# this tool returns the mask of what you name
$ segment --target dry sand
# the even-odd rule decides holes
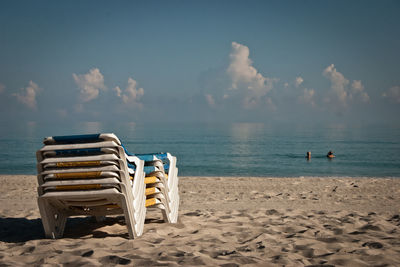
[[[103,265],[166,266],[182,265],[235,266],[244,265],[257,266],[400,266],[400,179],[368,178],[233,178],[181,177],[180,183],[181,206],[179,224],[166,224],[161,221],[161,212],[153,211],[148,213],[143,236],[130,241],[122,217],[107,218],[104,222],[98,223],[89,218],[72,218],[68,221],[64,238],[57,240],[44,239],[40,217],[36,202],[36,176],[12,176],[0,175],[1,192],[0,197],[0,266],[39,265]]]

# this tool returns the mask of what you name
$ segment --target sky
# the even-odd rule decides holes
[[[139,122],[243,122],[320,123],[385,123],[400,126],[400,1],[154,1],[14,1],[2,0],[0,6],[0,121],[3,125],[35,122],[46,123],[104,122],[117,121],[132,123]]]

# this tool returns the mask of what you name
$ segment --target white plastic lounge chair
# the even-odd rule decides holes
[[[124,151],[120,145],[120,141],[112,134],[56,137],[44,138],[45,146],[37,152],[39,193],[38,202],[46,237],[57,238],[62,237],[67,217],[75,215],[86,215],[101,216],[115,214],[124,214],[130,238],[142,235],[145,215],[145,189],[144,182],[143,161],[137,158],[130,158],[130,165],[134,166],[134,170],[129,170]],[[129,173],[134,173],[131,181]]]
[[[64,216],[87,214],[98,216],[119,213],[123,213],[126,218],[128,230],[131,238],[142,234],[146,207],[162,209],[164,221],[172,223],[177,222],[179,205],[178,182],[178,170],[175,157],[168,153],[142,154],[130,154],[123,146],[118,138],[113,134],[94,134],[87,135],[48,137],[44,139],[45,146],[37,152],[38,165],[39,205],[43,211],[42,218],[49,215],[44,213],[49,210],[50,218],[54,207],[65,209],[71,212]],[[66,222],[61,215],[61,223],[57,224],[50,219],[48,223],[43,221],[47,237],[61,237]],[[120,198],[119,203],[126,201],[128,203],[118,205],[109,203],[117,201],[109,195],[115,195],[116,191],[120,192],[125,198]],[[44,209],[45,204],[39,202],[46,200],[46,204],[50,203],[51,198],[51,208]],[[92,200],[94,197],[106,198],[99,201]],[[65,199],[61,208],[59,198]],[[130,225],[135,225],[132,230]],[[143,178],[146,172],[147,177]]]
[[[178,175],[177,177],[178,170],[176,167],[176,158],[168,153],[158,153],[154,154],[135,154],[138,158],[145,160],[145,165],[144,169],[146,174],[145,180],[146,186],[146,208],[156,208],[161,209],[163,216],[165,222],[176,223],[178,218],[179,201],[178,184]]]

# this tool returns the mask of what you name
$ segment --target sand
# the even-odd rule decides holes
[[[36,202],[36,176],[12,176],[0,175],[0,266],[43,265],[95,265],[174,266],[178,265],[237,266],[247,265],[252,266],[400,266],[400,179],[374,178],[308,178],[180,177],[180,188],[181,203],[179,224],[166,224],[161,221],[161,213],[155,210],[148,213],[143,236],[133,240],[128,239],[127,231],[122,217],[109,217],[103,222],[96,222],[92,219],[79,217],[69,219],[64,238],[57,240],[45,239]]]

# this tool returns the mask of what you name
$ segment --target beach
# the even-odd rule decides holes
[[[109,217],[103,222],[95,222],[92,218],[76,217],[68,219],[64,238],[56,240],[45,239],[36,200],[36,175],[0,175],[0,266],[46,265],[86,265],[175,266],[179,265],[236,266],[248,265],[253,266],[400,266],[400,178],[310,177],[288,178],[222,177],[180,177],[179,186],[181,200],[178,224],[164,224],[160,211],[152,210],[147,213],[143,236],[129,241],[126,227],[122,216]]]

